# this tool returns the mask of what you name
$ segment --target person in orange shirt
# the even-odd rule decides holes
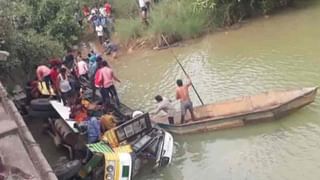
[[[184,123],[186,111],[189,110],[189,111],[191,115],[191,118],[194,122],[195,118],[193,110],[193,104],[190,98],[189,93],[189,87],[190,87],[192,82],[191,81],[189,76],[187,76],[187,77],[189,81],[186,85],[183,85],[183,81],[180,79],[179,78],[176,82],[177,86],[176,91],[176,99],[179,100],[180,100],[181,106],[181,124],[183,124]]]

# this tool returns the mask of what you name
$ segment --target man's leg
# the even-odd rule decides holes
[[[90,78],[90,80],[92,91],[92,100],[95,101],[96,97],[96,88],[94,82],[94,78]]]
[[[108,88],[110,92],[114,99],[115,103],[117,107],[117,109],[120,105],[120,101],[119,98],[117,94],[117,92],[114,85],[113,85]]]
[[[174,124],[174,117],[168,117],[169,124]]]
[[[195,121],[195,117],[193,109],[193,104],[190,100],[188,104],[188,109],[190,113],[192,121]]]
[[[185,112],[186,114],[185,103],[184,102],[181,102],[181,124],[184,124]]]
[[[50,96],[51,94],[51,90],[50,86],[51,80],[50,75],[46,76],[45,75],[44,79],[46,86],[47,89],[49,93]]]

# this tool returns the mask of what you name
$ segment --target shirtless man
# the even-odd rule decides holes
[[[190,101],[189,92],[189,88],[191,85],[191,81],[189,76],[187,77],[189,81],[186,85],[183,85],[183,81],[180,79],[179,78],[176,82],[177,86],[176,91],[176,99],[179,100],[180,100],[181,106],[181,124],[185,123],[184,122],[186,112],[188,109],[191,115],[191,118],[194,122],[195,118],[193,110],[193,104],[191,100]]]

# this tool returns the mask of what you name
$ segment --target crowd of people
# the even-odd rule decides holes
[[[107,0],[106,2],[103,6],[99,5],[98,4],[91,8],[91,9],[86,5],[83,6],[82,10],[82,14],[87,20],[90,24],[94,32],[96,32],[99,39],[99,42],[102,44],[106,39],[110,39],[111,35],[111,34],[114,30],[114,19],[112,15],[112,9],[111,5]],[[82,26],[82,19],[80,18],[81,19],[78,18],[79,25]]]
[[[98,54],[93,51],[91,51],[86,58],[83,58],[81,52],[77,52],[76,56],[72,53],[69,52],[65,57],[63,61],[58,59],[54,59],[49,61],[50,67],[44,64],[36,66],[36,71],[37,81],[44,82],[45,86],[49,93],[49,96],[56,95],[62,100],[64,104],[70,106],[74,102],[74,98],[81,96],[83,90],[89,88],[93,91],[92,98],[95,99],[96,97],[96,90],[98,89],[102,96],[102,100],[103,104],[107,106],[112,104],[117,108],[119,107],[120,103],[118,95],[116,89],[114,85],[114,81],[121,82],[116,76],[106,60],[103,59],[101,55]],[[53,89],[53,91],[49,89]]]
[[[54,96],[61,100],[65,106],[69,106],[71,110],[70,114],[70,118],[76,120],[78,127],[87,126],[88,143],[93,143],[99,140],[101,133],[115,126],[116,121],[112,114],[120,109],[120,100],[115,86],[115,82],[121,83],[120,79],[116,76],[113,70],[109,65],[106,59],[103,59],[102,55],[91,50],[84,58],[81,52],[68,51],[63,60],[57,59],[53,59],[48,62],[48,65],[44,64],[36,66],[36,79],[29,84],[33,87],[31,92],[34,98],[39,97],[41,93],[38,86],[39,83],[47,89],[50,97]],[[86,5],[82,12],[87,17],[98,36],[100,43],[104,46],[106,54],[111,54],[114,59],[117,55],[117,46],[110,41],[110,35],[111,29],[107,25],[112,23],[111,6],[107,1],[103,8],[99,8],[95,7],[90,10]],[[177,80],[176,99],[181,102],[181,123],[185,123],[184,121],[187,110],[190,112],[192,120],[194,120],[193,106],[189,96],[189,89],[191,82],[189,77],[189,81],[185,86],[181,80]],[[156,114],[162,111],[168,114],[168,120],[169,124],[175,124],[175,109],[171,101],[167,98],[157,95],[155,99],[157,103],[157,108],[150,114]],[[139,0],[142,15],[146,17],[149,7],[149,0]],[[101,94],[100,103],[94,103],[97,99],[97,90]],[[86,97],[84,92],[88,89],[92,90],[90,97]],[[78,18],[80,27],[82,25],[82,20]],[[107,40],[104,39],[104,33],[107,34]],[[103,113],[97,115],[97,112]]]
[[[118,46],[114,43],[112,42],[111,37],[111,36],[114,31],[114,17],[112,13],[112,8],[111,4],[107,1],[103,4],[96,4],[95,6],[91,7],[85,5],[82,7],[82,11],[79,11],[75,12],[75,18],[77,22],[78,22],[80,27],[83,27],[83,21],[85,20],[90,26],[93,32],[96,33],[98,39],[100,44],[104,48],[104,52],[108,55],[112,55],[112,59],[113,59],[117,58]]]
[[[102,56],[92,51],[86,55],[88,56],[83,59],[81,52],[77,52],[77,53],[70,51],[62,60],[58,59],[49,60],[48,65],[44,64],[36,66],[36,79],[29,83],[35,86],[31,92],[33,92],[33,98],[37,98],[42,94],[39,89],[39,84],[44,84],[41,89],[45,88],[49,94],[48,95],[59,100],[66,106],[70,107],[70,118],[77,122],[76,124],[76,128],[86,127],[88,143],[94,143],[98,141],[101,134],[111,128],[115,127],[117,121],[113,114],[116,112],[120,112],[120,102],[116,88],[114,84],[116,82],[120,83],[121,82],[107,62]],[[99,99],[97,95],[98,90],[101,95]],[[89,95],[84,92],[92,90]],[[87,156],[84,161],[88,160]],[[123,117],[127,119],[129,117]]]

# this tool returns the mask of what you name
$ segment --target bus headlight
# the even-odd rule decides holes
[[[106,177],[107,180],[113,180],[113,176],[109,174],[107,174]]]
[[[106,169],[108,170],[106,171],[110,173],[114,171],[114,166],[110,165],[108,165]]]

